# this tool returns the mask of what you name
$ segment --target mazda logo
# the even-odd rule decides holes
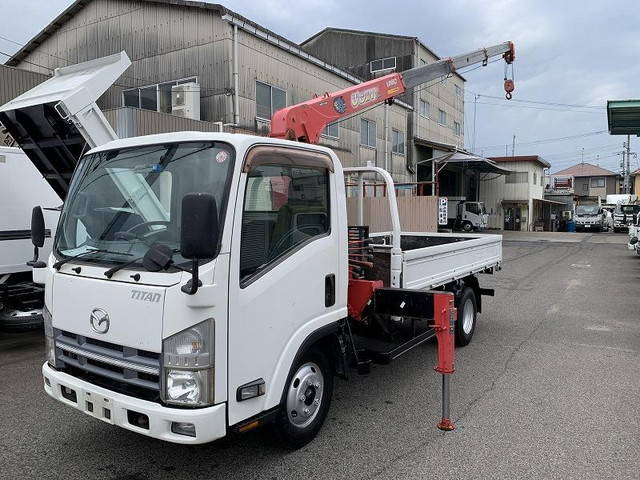
[[[92,329],[96,332],[100,334],[105,334],[109,329],[110,325],[110,321],[109,316],[105,310],[98,308],[92,310],[90,317],[90,322]]]

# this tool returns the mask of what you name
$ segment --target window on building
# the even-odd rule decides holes
[[[328,124],[324,131],[324,135],[325,135],[330,137],[339,138],[339,127],[338,123]]]
[[[197,83],[197,77],[189,77],[189,78],[134,88],[123,91],[123,106],[146,109],[167,113],[172,113],[172,99],[171,92],[173,86],[186,83]]]
[[[385,70],[391,70],[396,68],[396,56],[392,57],[389,57],[381,59],[374,60],[370,62],[370,73],[374,73]]]
[[[376,122],[366,119],[361,119],[361,145],[364,145],[376,148]]]
[[[455,85],[455,93],[456,97],[458,97],[462,96],[462,90],[460,86],[456,84]]]
[[[528,183],[528,172],[510,172],[506,177],[505,182],[508,184],[524,183]]]
[[[592,188],[600,188],[605,187],[605,178],[603,177],[592,177],[590,182]]]
[[[582,189],[583,193],[588,193],[589,189],[589,184],[585,182],[585,183],[582,184]]]
[[[537,185],[537,174],[535,171],[533,174],[533,184],[536,185]]]
[[[445,111],[441,109],[439,109],[439,112],[438,123],[442,125],[446,125],[447,123],[447,115]]]
[[[282,165],[257,165],[248,172],[242,220],[240,262],[240,274],[241,282],[247,284],[253,277],[294,252],[298,248],[314,239],[326,235],[330,227],[330,216],[328,191],[329,173],[325,167],[296,166],[296,154],[292,153]]]
[[[461,126],[459,122],[455,122],[454,120],[454,133],[456,136],[460,136],[461,134]]]
[[[405,155],[405,137],[404,132],[394,129],[392,129],[392,152],[398,154]]]
[[[419,114],[424,117],[429,117],[430,103],[422,99],[420,99],[419,102]]]
[[[270,120],[274,112],[286,107],[286,91],[262,82],[256,81],[256,116],[266,120]]]

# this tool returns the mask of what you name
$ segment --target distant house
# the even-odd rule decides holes
[[[502,176],[487,174],[480,179],[479,198],[485,203],[485,207],[489,216],[489,228],[496,228],[510,230],[532,231],[536,229],[553,230],[553,219],[559,204],[553,201],[545,200],[543,196],[545,182],[544,169],[550,167],[549,163],[541,157],[536,155],[525,156],[489,157],[493,161],[498,163],[500,167],[510,171],[510,175]]]
[[[614,172],[589,163],[581,163],[561,170],[550,175],[550,185],[551,189],[558,185],[565,185],[568,179],[571,179],[570,184],[573,188],[574,199],[579,203],[584,202],[596,202],[600,199],[604,200],[608,194],[614,194],[619,193],[620,188],[619,183],[619,175]]]
[[[637,169],[630,174],[632,178],[632,183],[631,181],[632,189],[632,193],[637,194],[635,195],[640,195],[640,169]]]

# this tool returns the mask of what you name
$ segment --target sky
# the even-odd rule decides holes
[[[607,130],[606,99],[640,98],[640,34],[640,10],[633,1],[555,0],[446,0],[369,1],[309,0],[294,3],[289,0],[228,0],[220,3],[275,32],[299,43],[327,26],[416,36],[440,56],[447,57],[510,40],[517,46],[514,67],[515,90],[512,101],[505,101],[503,88],[504,62],[497,62],[465,73],[465,145],[470,150],[474,144],[474,109],[475,113],[475,152],[486,156],[511,154],[515,134],[515,155],[539,155],[551,163],[553,173],[583,160],[619,172],[624,136],[609,136]],[[0,0],[0,52],[11,54],[36,34],[73,1],[67,0]],[[640,150],[640,140],[633,136],[630,148]],[[639,159],[633,157],[631,164],[632,170],[640,167]],[[0,63],[8,58],[0,54]]]

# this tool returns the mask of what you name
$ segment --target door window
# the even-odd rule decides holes
[[[329,173],[327,168],[286,164],[261,164],[255,166],[248,172],[243,211],[240,259],[240,273],[241,285],[246,285],[255,277],[311,241],[327,234],[330,228],[329,199]]]

